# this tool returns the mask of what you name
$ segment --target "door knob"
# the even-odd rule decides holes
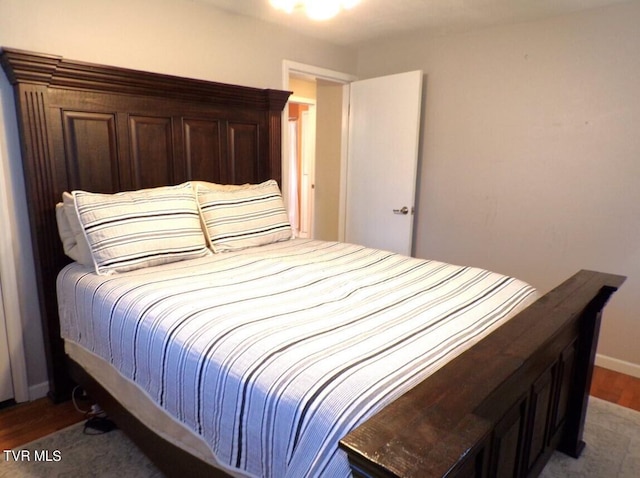
[[[407,215],[409,211],[408,207],[405,206],[400,209],[393,209],[394,214],[398,214]]]

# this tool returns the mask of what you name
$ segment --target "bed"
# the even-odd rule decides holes
[[[332,476],[426,476],[537,476],[555,448],[577,457],[583,448],[582,435],[601,315],[609,296],[625,281],[622,276],[582,270],[540,298],[522,281],[477,269],[403,257],[352,245],[285,239],[221,254],[195,249],[197,257],[105,275],[70,261],[57,237],[56,206],[65,191],[89,191],[109,196],[124,191],[195,187],[191,181],[230,185],[276,185],[280,182],[281,112],[290,92],[242,87],[78,62],[59,57],[4,48],[0,60],[15,91],[52,400],[67,400],[74,382],[81,384],[168,475],[191,473],[205,476],[248,475],[282,476],[284,463],[295,462],[291,473]],[[357,317],[382,317],[376,310],[393,310],[380,321],[363,325],[371,334],[353,329],[352,339],[368,337],[380,355],[392,354],[392,336],[423,337],[414,329],[390,329],[390,323],[406,315],[422,320],[419,310],[436,308],[444,299],[428,295],[443,285],[472,292],[470,297],[460,296],[442,317],[462,316],[467,304],[498,291],[507,291],[495,313],[476,314],[473,320],[436,343],[465,342],[465,347],[444,347],[437,365],[422,351],[423,343],[415,341],[413,352],[395,351],[406,358],[368,362],[372,382],[362,386],[374,394],[361,402],[345,393],[363,383],[345,381],[328,407],[350,418],[339,423],[316,401],[326,388],[314,389],[321,376],[343,376],[316,363],[296,376],[295,389],[307,398],[294,407],[286,393],[276,402],[262,396],[266,384],[288,388],[274,373],[331,350],[335,363],[366,363],[359,357],[342,355],[361,346],[342,347],[333,329],[349,329]],[[175,317],[165,311],[153,315],[151,330],[166,332],[161,353],[148,341],[131,348],[130,335],[142,340],[146,327],[122,312],[105,321],[96,302],[111,310],[147,310],[160,287],[147,285],[165,281],[188,298],[204,289],[193,277],[198,276],[223,294],[206,293],[202,309],[194,310],[197,300],[168,304],[168,310],[188,309],[196,322],[179,330],[202,330],[205,312],[222,306],[213,299],[237,304],[223,313],[204,348],[222,347],[215,337],[236,337],[235,345],[251,342],[254,347],[236,355],[225,351],[216,369],[189,360],[199,340],[186,339],[186,348],[174,347],[166,337],[183,337],[176,329],[162,327],[158,317]],[[326,337],[302,352],[275,333],[275,345],[265,339],[276,325],[263,315],[287,317],[292,313],[281,306],[305,302],[307,307],[305,332]],[[228,400],[217,394],[215,406],[165,386],[174,382],[198,395],[211,388],[222,390],[244,373],[250,378],[229,388],[243,391]],[[288,365],[251,371],[244,358],[254,353],[273,364],[294,349]],[[311,281],[319,288],[283,302],[273,299],[297,281]],[[224,322],[243,316],[265,325],[238,339],[236,325],[225,329]],[[302,442],[321,442],[330,435],[330,452],[294,453]],[[228,289],[229,271],[247,272],[236,280],[254,285],[247,289]],[[288,445],[276,445],[279,426],[289,429]],[[467,277],[461,285],[436,279],[442,275]],[[345,262],[361,272],[342,281]],[[99,344],[96,338],[116,332],[119,340]],[[279,331],[287,337],[297,328],[286,321]],[[270,290],[262,302],[255,306],[256,290]],[[227,416],[237,417],[244,426],[224,425]],[[225,362],[224,357],[246,368],[242,374]],[[265,428],[245,427],[249,422],[266,422]],[[356,302],[340,303],[335,295],[350,297]],[[398,287],[372,286],[388,280]],[[75,199],[84,205],[90,199],[79,194]],[[465,340],[470,329],[483,331]],[[494,317],[486,323],[477,317]],[[260,459],[248,452],[259,450]]]

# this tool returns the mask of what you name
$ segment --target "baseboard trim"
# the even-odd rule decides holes
[[[595,363],[598,366],[621,373],[639,378],[640,378],[640,365],[607,356],[606,355],[596,354]]]
[[[31,401],[39,399],[44,397],[48,395],[49,389],[49,383],[50,382],[46,381],[39,384],[29,386],[29,400]]]

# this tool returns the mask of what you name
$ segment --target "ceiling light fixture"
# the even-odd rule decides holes
[[[308,17],[314,20],[327,20],[334,17],[343,9],[349,9],[358,4],[360,0],[270,0],[270,4],[277,9],[282,10],[290,14],[294,11],[299,9],[303,9]]]

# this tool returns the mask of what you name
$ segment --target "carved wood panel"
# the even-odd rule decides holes
[[[187,176],[191,179],[215,182],[219,182],[221,176],[222,162],[221,122],[217,120],[183,119],[183,142],[184,152],[187,170]]]
[[[527,398],[523,398],[514,405],[496,425],[494,432],[492,447],[492,458],[489,476],[500,478],[511,478],[519,476],[519,470],[523,445],[523,437],[525,429],[525,421],[527,405]]]
[[[485,445],[481,447],[479,451],[475,455],[471,454],[454,474],[455,478],[484,478],[488,476],[488,461],[487,457],[489,453],[489,447]]]
[[[260,157],[259,146],[259,133],[260,129],[258,124],[244,123],[234,123],[230,122],[228,126],[228,160],[223,169],[223,177],[227,182],[239,184],[244,183],[257,183],[267,178],[262,177],[260,166],[256,161],[247,161],[247,158],[256,158]]]
[[[557,381],[555,393],[557,403],[553,406],[553,414],[551,420],[551,429],[549,435],[549,443],[553,440],[560,431],[566,419],[571,388],[571,381],[574,371],[574,365],[576,348],[576,344],[574,340],[562,353],[559,359],[557,375]]]
[[[531,469],[535,463],[546,450],[549,419],[554,401],[553,392],[554,377],[557,366],[556,364],[539,377],[537,381],[533,384],[530,401],[530,413],[528,425],[528,433],[527,446],[528,457],[527,470]]]
[[[116,119],[115,114],[69,111],[62,111],[64,143],[69,189],[82,189],[97,192],[111,193],[117,190],[117,186],[119,182],[118,153],[116,134]]]
[[[133,116],[129,117],[129,131],[131,146],[131,165],[136,183],[136,188],[148,188],[174,184],[176,180],[176,169],[180,167],[179,161],[174,156],[172,128],[172,117]]]

